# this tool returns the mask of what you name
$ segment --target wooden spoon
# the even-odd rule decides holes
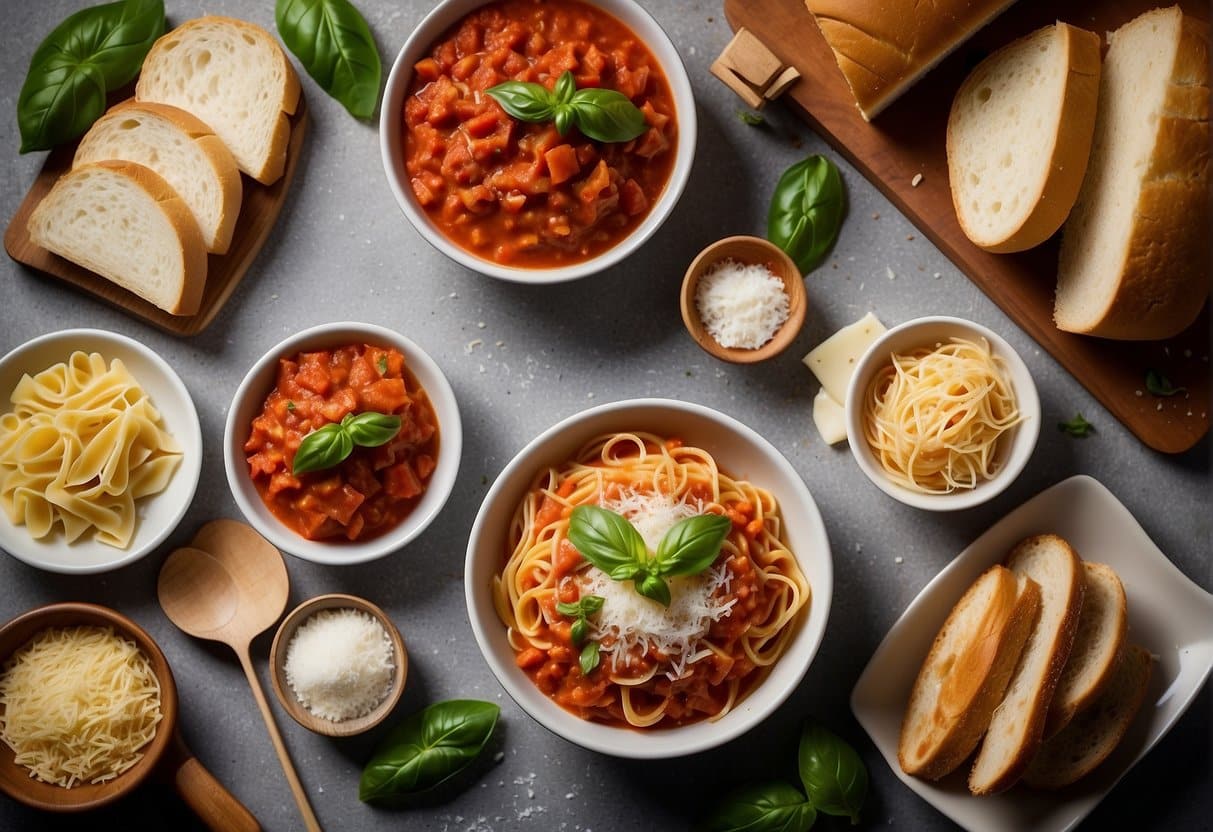
[[[289,592],[289,578],[280,552],[250,527],[232,520],[216,520],[203,527],[192,542],[196,545],[175,550],[164,563],[158,578],[158,597],[165,614],[177,627],[194,636],[226,644],[236,652],[246,675],[308,832],[319,832],[320,827],[272,715],[249,654],[251,640],[274,624],[284,612]]]

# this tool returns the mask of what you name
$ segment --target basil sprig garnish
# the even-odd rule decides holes
[[[817,266],[838,237],[844,213],[842,183],[837,167],[823,155],[812,155],[787,169],[776,184],[768,214],[768,239],[786,252],[796,263],[802,273],[807,273]]]
[[[331,423],[309,433],[302,441],[293,459],[292,472],[295,475],[333,467],[348,458],[355,446],[376,447],[386,444],[400,431],[401,417],[373,412],[364,412],[359,414],[347,414],[340,423]]]
[[[1147,371],[1145,382],[1147,390],[1154,396],[1159,397],[1170,397],[1186,391],[1186,387],[1175,387],[1169,379],[1164,375],[1155,370],[1151,369]]]
[[[583,648],[579,657],[579,663],[584,675],[588,676],[598,665],[600,648],[597,642],[586,642],[589,632],[588,616],[596,614],[602,609],[605,599],[596,595],[584,595],[575,603],[559,602],[555,609],[561,614],[574,619],[570,633],[571,639],[574,646]]]
[[[602,142],[626,142],[643,134],[647,128],[643,112],[619,91],[597,88],[577,89],[572,72],[566,70],[559,78],[551,91],[541,84],[531,82],[507,81],[490,88],[486,92],[514,119],[530,123],[554,122],[560,135],[565,135],[574,125],[588,138]]]
[[[1058,422],[1058,429],[1072,437],[1081,438],[1085,438],[1091,434],[1095,430],[1094,426],[1085,419],[1081,413],[1077,413],[1075,417],[1067,422]]]
[[[381,61],[374,39],[364,18],[348,0],[276,0],[275,9],[276,24],[283,41],[301,62],[311,77],[331,96],[341,103],[354,117],[366,119],[372,116],[378,99],[381,74]]]
[[[385,737],[362,772],[359,785],[359,799],[370,803],[391,805],[407,802],[408,798],[430,790],[450,779],[477,759],[494,731],[500,710],[494,703],[472,700],[452,700],[437,703],[409,716]]]
[[[683,519],[673,526],[663,537],[654,556],[650,556],[643,538],[627,519],[615,512],[593,505],[580,505],[571,512],[568,539],[584,558],[616,581],[632,580],[637,592],[668,607],[672,598],[664,576],[697,575],[713,563],[732,524],[728,517],[715,514],[705,514]]]

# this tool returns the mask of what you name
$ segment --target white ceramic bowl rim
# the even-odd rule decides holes
[[[465,594],[469,619],[482,654],[499,682],[522,709],[551,732],[590,750],[626,758],[657,759],[684,756],[716,747],[745,733],[767,718],[788,698],[803,680],[824,635],[832,598],[833,569],[828,540],[820,514],[804,481],[784,456],[762,436],[731,416],[692,402],[646,398],[605,403],[567,417],[541,433],[516,454],[493,483],[478,512],[469,539],[465,567]],[[798,560],[810,583],[812,593],[809,608],[786,651],[766,678],[721,720],[646,731],[586,721],[567,711],[544,695],[513,663],[505,637],[505,629],[497,617],[489,594],[489,580],[477,581],[480,541],[487,533],[493,506],[529,485],[538,469],[553,461],[547,448],[566,434],[577,437],[578,445],[605,429],[597,423],[612,416],[644,411],[683,414],[690,419],[699,419],[740,439],[783,477],[787,490],[779,496],[789,540],[799,537],[811,542],[808,551],[797,551]],[[646,416],[627,417],[628,424],[644,421]]]
[[[666,187],[641,224],[616,245],[587,261],[554,268],[519,268],[494,263],[456,245],[432,224],[427,214],[419,208],[406,177],[396,175],[404,171],[402,113],[413,65],[440,35],[471,11],[493,0],[442,0],[412,31],[396,58],[388,76],[380,112],[380,147],[386,178],[400,208],[419,234],[430,244],[451,259],[474,271],[508,281],[530,284],[546,284],[570,281],[603,271],[625,259],[647,241],[666,220],[683,193],[691,172],[697,135],[697,119],[693,91],[682,58],[663,28],[643,6],[633,0],[588,0],[632,29],[654,54],[665,73],[674,98],[679,129],[675,162]]]
[[[75,350],[98,351],[108,362],[121,356],[105,353],[104,344],[117,345],[136,354],[149,363],[159,376],[155,381],[167,387],[176,401],[168,402],[148,389],[154,382],[128,367],[142,388],[152,396],[152,403],[160,413],[165,429],[181,444],[185,454],[164,491],[144,498],[136,503],[138,518],[135,532],[128,549],[113,548],[83,538],[72,544],[64,543],[58,530],[50,543],[30,539],[23,528],[13,527],[6,516],[0,514],[0,522],[6,529],[5,538],[0,538],[0,548],[19,560],[43,570],[66,574],[94,574],[120,568],[138,560],[154,550],[175,530],[192,504],[200,476],[203,452],[201,429],[196,409],[187,388],[172,367],[147,345],[125,335],[97,328],[74,328],[44,334],[16,347],[0,359],[0,370],[20,361],[23,356],[60,341],[64,343],[63,355],[57,360],[66,361]],[[47,546],[69,551],[85,547],[103,554],[114,553],[113,559],[94,559],[86,564],[47,560]],[[151,532],[149,508],[152,504],[161,506],[169,499],[176,500],[170,512],[154,517],[159,526]],[[5,399],[0,412],[8,412],[7,397],[11,391],[2,391]],[[165,418],[170,409],[177,411],[175,419]],[[21,371],[36,373],[51,365]]]
[[[399,550],[422,533],[439,514],[453,489],[462,453],[462,425],[455,395],[446,377],[434,360],[411,339],[383,326],[348,321],[317,325],[290,336],[269,349],[252,367],[239,384],[226,418],[224,437],[224,462],[231,495],[250,524],[281,550],[305,560],[328,565],[351,565],[377,559]],[[361,542],[307,540],[282,524],[263,503],[247,471],[247,460],[242,449],[248,422],[252,418],[242,404],[254,400],[258,412],[273,385],[273,370],[280,358],[309,348],[347,344],[359,339],[397,348],[404,353],[407,365],[427,393],[439,422],[440,442],[437,464],[422,499],[400,525],[377,537]]]
[[[846,418],[848,443],[853,457],[866,476],[884,493],[908,505],[925,510],[950,511],[971,508],[992,499],[1008,487],[1020,474],[1033,453],[1039,435],[1041,416],[1039,396],[1028,367],[1008,342],[992,330],[975,322],[951,316],[929,316],[910,320],[889,329],[870,345],[858,362],[847,391]],[[1003,467],[992,478],[972,489],[942,495],[918,493],[893,482],[886,476],[864,437],[859,404],[866,391],[867,380],[877,367],[884,366],[890,343],[909,340],[908,333],[931,329],[952,331],[953,335],[964,337],[983,337],[989,342],[992,352],[1005,360],[1008,373],[1023,420],[1011,430],[1011,447],[1005,452]],[[913,345],[919,346],[930,338],[924,336]]]

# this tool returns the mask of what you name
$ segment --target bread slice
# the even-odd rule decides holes
[[[1088,170],[1076,204],[1063,232],[1054,316],[1062,330],[1125,340],[1162,339],[1179,333],[1195,320],[1209,292],[1210,264],[1208,245],[1210,194],[1208,24],[1184,15],[1178,6],[1147,12],[1109,35],[1110,46],[1103,64],[1099,109]]]
[[[1123,585],[1113,569],[1103,564],[1084,562],[1084,589],[1082,610],[1070,656],[1059,680],[1047,714],[1044,735],[1047,740],[1055,735],[1100,694],[1115,672],[1127,629],[1127,602]]]
[[[958,602],[939,632],[915,682],[903,722],[898,751],[899,762],[904,772],[928,779],[939,779],[957,768],[974,749],[983,734],[1011,676],[1020,653],[1036,621],[1040,607],[1040,590],[1033,580],[1016,576],[1000,565],[985,571]]]
[[[1126,645],[1109,685],[1090,707],[1081,713],[1057,736],[1045,743],[1024,774],[1024,783],[1036,788],[1057,789],[1075,782],[1092,771],[1106,759],[1120,742],[1146,698],[1152,673],[1152,657],[1148,651],[1136,645]]]
[[[189,315],[197,313],[206,279],[207,257],[201,234],[188,206],[165,180],[146,167],[129,162],[107,161],[85,164],[63,175],[30,215],[27,228],[33,242],[116,283],[173,315]]]
[[[1023,650],[1002,702],[998,705],[974,763],[969,779],[970,792],[979,795],[1001,792],[1019,779],[1040,746],[1047,710],[1072,646],[1081,609],[1084,589],[1084,574],[1079,557],[1065,540],[1055,535],[1041,535],[1024,540],[1013,549],[1005,561],[1006,567],[1018,575],[1030,578],[1040,585],[1042,597],[1040,619]]]
[[[146,166],[161,176],[186,202],[199,226],[208,252],[223,254],[228,250],[242,200],[242,188],[239,170],[228,148],[205,124],[190,113],[169,105],[129,100],[112,108],[90,128],[79,144],[73,163],[74,168],[89,162],[109,159],[130,161]]]
[[[157,40],[146,57],[136,89],[136,100],[171,104],[189,111],[210,126],[229,148],[240,169],[263,184],[273,184],[283,173],[290,130],[289,117],[296,110],[300,93],[299,78],[278,42],[259,26],[230,18],[209,16],[185,22]]]
[[[949,178],[954,207],[962,230],[976,245],[994,252],[1019,252],[1044,242],[1061,227],[1076,199],[1087,164],[1096,116],[1100,69],[1100,36],[1058,21],[1017,40],[990,55],[972,71],[955,95],[947,124],[946,143]]]

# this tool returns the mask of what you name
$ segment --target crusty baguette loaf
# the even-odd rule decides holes
[[[903,722],[898,751],[900,766],[908,774],[934,780],[941,778],[957,768],[974,749],[986,729],[1041,609],[1039,587],[1030,579],[1018,577],[1002,566],[994,566],[981,575],[955,606],[934,641],[915,682]]]
[[[283,173],[290,130],[289,117],[296,109],[300,93],[299,78],[278,42],[260,26],[225,17],[209,16],[187,21],[158,39],[145,59],[136,90],[136,100],[167,103],[189,111],[209,125],[228,147],[241,170],[265,185],[274,183]]]
[[[1043,243],[1062,226],[1077,196],[1087,163],[1096,115],[1100,69],[1100,36],[1058,21],[1017,40],[991,54],[972,71],[955,96],[948,120],[946,146],[951,192],[959,223],[966,236],[981,248],[996,252],[1018,252]]]
[[[1105,690],[1089,708],[1078,714],[1062,732],[1044,744],[1024,774],[1024,783],[1036,788],[1057,789],[1075,782],[1093,770],[1106,759],[1120,742],[1146,698],[1152,673],[1152,659],[1148,651],[1136,645],[1126,645],[1111,681]]]
[[[1127,629],[1127,601],[1123,585],[1113,569],[1105,564],[1084,562],[1084,589],[1082,609],[1073,645],[1066,665],[1059,680],[1046,719],[1044,734],[1046,740],[1055,735],[1098,697],[1115,672]]]
[[[64,174],[29,216],[28,231],[33,242],[116,283],[174,315],[196,314],[206,279],[207,257],[201,234],[188,206],[165,180],[146,167],[129,162],[107,161],[86,164]]]
[[[1103,66],[1098,117],[1087,175],[1063,233],[1054,317],[1060,329],[1110,338],[1133,340],[1167,338],[1187,328],[1197,316],[1209,292],[1210,258],[1208,245],[1210,202],[1208,24],[1183,15],[1178,5],[1145,13],[1109,35],[1110,44]]]
[[[1008,556],[1004,565],[1013,572],[1033,579],[1041,587],[1041,613],[1037,624],[1024,648],[1002,701],[998,706],[975,760],[969,779],[970,792],[979,795],[997,793],[1010,787],[1019,779],[1040,746],[1047,710],[1072,646],[1082,605],[1084,578],[1080,559],[1067,542],[1056,535],[1041,535],[1021,541]]]
[[[869,121],[966,39],[1012,4],[1015,0],[940,0],[923,9],[916,0],[804,0],[855,97],[861,115]]]
[[[242,200],[242,188],[239,170],[226,146],[207,125],[188,112],[169,105],[129,100],[112,108],[90,128],[77,148],[73,168],[89,162],[111,159],[135,162],[153,170],[172,186],[187,204],[199,226],[208,252],[223,254],[228,250]]]

